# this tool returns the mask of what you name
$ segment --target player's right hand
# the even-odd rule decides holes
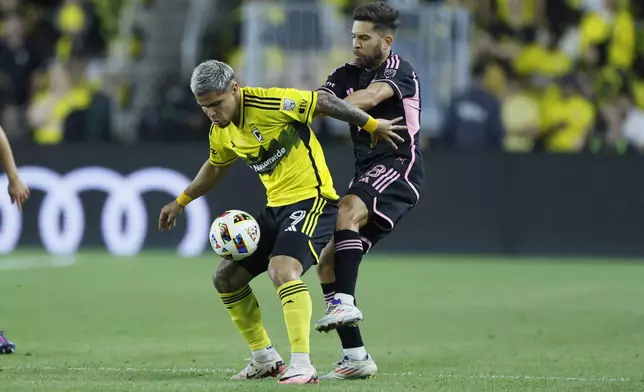
[[[165,230],[169,230],[176,225],[176,218],[181,214],[183,210],[182,206],[178,204],[176,200],[175,200],[162,207],[159,218],[159,228],[161,231]]]
[[[396,142],[402,143],[404,140],[401,136],[396,133],[396,131],[405,130],[408,128],[404,125],[394,125],[403,119],[403,117],[399,117],[391,120],[381,119],[377,119],[379,124],[375,131],[372,133],[371,148],[374,148],[379,140],[383,140],[391,145],[394,150],[398,148]]]
[[[20,211],[22,211],[22,205],[28,198],[30,194],[29,188],[19,179],[10,180],[8,186],[8,193],[10,197],[12,204],[15,203]]]

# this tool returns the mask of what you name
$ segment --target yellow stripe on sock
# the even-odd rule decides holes
[[[241,301],[252,293],[252,291],[249,285],[246,286],[232,293],[224,293],[220,294],[221,299],[224,304],[227,308],[235,304],[236,303]]]
[[[303,291],[307,291],[307,286],[303,283],[300,284],[287,287],[278,292],[279,295],[281,300],[282,300],[291,295],[298,292]]]
[[[258,302],[251,289],[248,285],[232,293],[224,293],[220,294],[221,299],[229,313],[234,324],[247,343],[251,350],[258,350],[270,346],[271,342],[265,329],[263,324],[261,312]]]
[[[310,327],[312,312],[312,303],[310,295],[306,286],[301,280],[295,280],[282,285],[277,289],[282,303],[284,316],[290,342],[292,352],[306,353],[310,353]]]
[[[246,290],[250,289],[250,285],[246,285],[241,288],[237,290],[230,293],[221,293],[219,294],[221,298],[229,298],[237,295],[245,291]]]

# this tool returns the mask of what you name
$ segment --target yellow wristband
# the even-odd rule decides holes
[[[176,200],[178,204],[184,207],[189,204],[189,203],[194,200],[191,197],[184,193],[182,193]]]
[[[376,132],[375,131],[379,125],[379,122],[375,119],[373,117],[369,117],[367,121],[361,128],[370,133]]]

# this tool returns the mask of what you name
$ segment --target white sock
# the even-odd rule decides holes
[[[291,360],[290,365],[302,368],[305,367],[310,367],[311,365],[309,353],[292,353],[291,356]]]
[[[259,362],[266,362],[273,359],[274,358],[279,355],[272,345],[261,349],[252,351],[252,358],[258,361]]]
[[[341,293],[336,293],[334,297],[334,299],[338,299],[339,300],[344,304],[354,305],[354,297],[350,295]]]
[[[345,357],[346,355],[349,359],[358,360],[364,360],[367,356],[367,352],[364,346],[361,347],[353,348],[343,350]]]

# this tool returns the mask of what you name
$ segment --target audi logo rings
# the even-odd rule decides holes
[[[101,233],[108,251],[113,254],[121,256],[130,256],[139,253],[143,247],[148,231],[148,218],[147,209],[142,197],[144,193],[152,191],[165,192],[175,197],[192,181],[184,175],[171,169],[157,167],[143,168],[126,176],[105,167],[82,167],[63,175],[44,167],[31,166],[20,168],[20,174],[23,181],[33,190],[45,192],[38,216],[39,233],[46,251],[53,254],[72,254],[79,249],[85,229],[85,219],[86,213],[80,198],[81,193],[87,191],[102,191],[108,195],[100,215]],[[191,257],[200,255],[208,244],[208,235],[210,224],[209,208],[205,200],[200,198],[194,201],[184,210],[186,225],[186,231],[177,249],[181,256]],[[8,179],[3,174],[0,178],[0,253],[8,253],[14,250],[20,238],[22,227],[22,217],[16,207],[10,203],[9,198],[5,191]]]

